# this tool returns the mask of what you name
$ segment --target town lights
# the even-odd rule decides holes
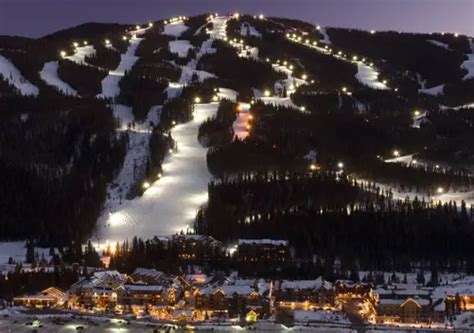
[[[387,80],[383,80],[382,82],[385,86],[388,82]]]
[[[141,26],[137,25],[135,26],[136,30],[139,30],[141,28],[139,27]]]
[[[265,90],[264,92],[264,96],[267,97],[268,97],[272,94],[271,93],[269,90]]]
[[[394,157],[399,157],[400,156],[400,152],[396,149],[395,149],[392,154],[393,154]]]
[[[339,169],[343,169],[344,165],[344,163],[343,162],[339,162],[338,161],[337,166]]]
[[[291,70],[293,70],[294,66],[292,65],[290,65],[289,68]]]
[[[253,120],[254,119],[253,115],[249,115],[248,119],[249,117],[249,120]]]
[[[123,35],[125,36],[122,36],[122,40],[126,41],[127,40],[127,36]]]
[[[311,171],[313,171],[317,169],[317,168],[315,164],[311,164],[309,168],[310,168]]]
[[[246,127],[247,130],[250,130],[251,129],[251,125],[249,124],[247,124]]]
[[[338,51],[338,55],[341,56],[342,55],[342,51]]]
[[[212,98],[213,101],[216,102],[219,100],[218,96],[216,95],[215,94]]]
[[[144,189],[148,189],[150,187],[150,183],[145,181],[142,186]]]
[[[303,74],[302,77],[303,80],[306,80],[307,79],[307,75],[305,74]]]
[[[314,40],[312,44],[314,45],[312,46],[314,46],[318,45],[317,44],[316,40],[315,42]]]
[[[345,94],[347,91],[347,87],[342,87],[342,90]]]
[[[196,104],[201,102],[201,98],[197,96],[197,97],[194,98],[194,101]]]
[[[287,38],[290,38],[290,34],[288,32],[286,35]]]
[[[88,45],[88,41],[84,41],[83,44],[84,46]]]
[[[302,39],[302,37],[300,36],[296,39],[299,41],[303,40]]]
[[[358,59],[358,57],[357,56],[353,56],[352,59],[353,61],[357,61]]]
[[[77,42],[74,42],[73,45],[76,49],[79,45]]]
[[[62,56],[63,58],[68,54],[66,52],[62,50],[63,51],[60,51],[61,58]]]
[[[416,110],[415,109],[414,114],[417,118],[420,114],[420,111]]]
[[[442,187],[438,187],[436,191],[439,195],[440,194],[444,193],[444,188]]]
[[[287,61],[284,61],[283,64],[285,66],[288,64]]]
[[[105,39],[105,43],[107,46],[110,45],[110,40],[109,39]]]

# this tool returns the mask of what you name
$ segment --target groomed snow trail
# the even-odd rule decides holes
[[[152,238],[156,235],[167,235],[191,228],[199,207],[207,201],[207,187],[211,177],[207,167],[206,157],[207,149],[198,144],[197,137],[200,124],[209,117],[214,117],[218,107],[217,103],[196,105],[194,119],[188,123],[177,125],[170,131],[177,144],[177,151],[166,158],[162,166],[163,170],[163,177],[151,185],[142,196],[129,201],[125,199],[116,211],[110,213],[105,224],[101,224],[97,234],[97,240],[100,246],[125,240],[136,236],[145,239]]]
[[[86,45],[88,46],[77,47],[74,54],[70,56],[65,57],[65,58],[78,64],[86,64],[85,61],[85,57],[90,56],[92,56],[96,52],[93,46],[91,45]]]
[[[64,94],[74,96],[78,96],[77,91],[74,89],[67,83],[61,80],[58,75],[58,71],[59,63],[56,61],[52,61],[44,64],[43,68],[39,73],[42,80],[43,80],[49,85],[54,87]]]
[[[37,96],[39,93],[39,89],[34,85],[25,79],[17,68],[13,64],[10,60],[0,55],[0,75],[8,82],[19,90],[22,95],[30,95]]]
[[[130,39],[130,43],[126,52],[121,55],[121,60],[119,66],[114,70],[109,72],[109,74],[103,79],[102,84],[102,93],[98,97],[114,98],[119,95],[120,91],[119,83],[126,71],[130,70],[138,59],[135,55],[136,50],[142,39],[137,37],[135,35]]]

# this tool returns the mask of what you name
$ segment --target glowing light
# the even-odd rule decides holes
[[[439,195],[440,194],[444,193],[444,188],[442,187],[438,187],[436,191]]]
[[[411,163],[416,165],[417,164],[417,160],[415,159],[414,159],[411,161],[413,162]]]
[[[264,15],[262,14],[261,14],[258,16],[260,20],[263,20],[264,19]]]
[[[292,65],[290,65],[289,68],[291,70],[293,70],[294,66]]]
[[[140,29],[140,26],[138,25],[136,25],[135,29],[136,27],[136,30]]]
[[[122,225],[124,224],[126,220],[126,216],[121,212],[116,212],[112,213],[109,213],[108,223],[112,226],[117,226]]]
[[[236,19],[239,19],[240,15],[239,13],[234,13],[233,17]]]
[[[62,57],[64,57],[68,54],[64,51],[60,51],[61,58]]]
[[[315,46],[317,45],[317,42],[315,41],[314,40],[312,44]]]
[[[393,152],[393,156],[398,157],[400,156],[400,152],[399,151],[395,149]]]
[[[106,45],[110,45],[110,40],[109,39],[105,39],[105,43]]]
[[[317,169],[316,165],[315,164],[311,164],[310,166],[310,170],[312,170],[313,171]]]
[[[84,45],[88,45],[88,41],[84,41],[83,44]]]
[[[320,31],[321,27],[319,25],[316,27],[318,31],[319,29]]]
[[[414,114],[415,116],[419,116],[420,115],[420,111],[416,110],[415,109]]]
[[[150,187],[150,183],[145,181],[142,186],[144,189],[148,189]]]
[[[194,101],[196,104],[201,102],[201,98],[199,97],[195,97]]]
[[[123,41],[127,40],[127,36],[122,36],[122,40],[125,40]]]
[[[460,35],[458,33],[454,33],[454,37],[458,37]]]
[[[74,41],[73,46],[77,48],[79,45],[76,41],[75,43]]]
[[[265,90],[264,92],[264,96],[267,97],[268,97],[272,94],[271,93],[269,90]]]
[[[375,34],[375,30],[371,30],[370,32],[371,34]]]
[[[440,167],[437,163],[435,166],[436,169],[439,169]]]
[[[354,56],[352,57],[353,61],[357,61],[358,59],[358,57],[356,56]]]
[[[217,102],[219,99],[217,95],[214,95],[212,99],[214,102]]]
[[[388,82],[387,80],[383,80],[382,82],[385,86]]]
[[[307,75],[305,74],[303,74],[302,77],[303,80],[306,80],[307,79]]]
[[[250,130],[251,129],[251,125],[247,124],[246,127],[247,130]]]
[[[249,120],[253,120],[254,119],[253,115],[249,115],[248,119],[249,117]]]
[[[341,169],[344,167],[344,163],[342,162],[338,162],[337,166],[340,170]]]
[[[284,61],[283,64],[285,67],[287,65],[287,61]]]
[[[339,56],[342,55],[342,51],[338,51],[338,54]]]
[[[164,24],[168,24],[168,21],[166,20],[165,19]]]
[[[303,40],[302,39],[302,37],[300,36],[296,39],[299,41]]]
[[[343,87],[342,90],[343,92],[347,92],[347,87]]]
[[[170,155],[171,154],[173,153],[173,149],[170,148],[169,151]]]
[[[176,125],[176,121],[174,119],[172,122],[173,127],[174,126]]]
[[[148,25],[149,27],[153,27],[153,23],[151,21]]]
[[[305,106],[301,106],[300,109],[300,111],[304,111],[303,112],[306,110]]]

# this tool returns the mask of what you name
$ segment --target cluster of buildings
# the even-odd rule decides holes
[[[456,285],[444,285],[436,287],[420,287],[413,283],[393,283],[376,289],[370,284],[342,280],[332,283],[320,278],[309,280],[284,280],[265,277],[268,270],[282,270],[292,261],[288,241],[263,239],[257,240],[240,239],[231,249],[232,259],[238,263],[240,276],[256,276],[260,278],[242,278],[236,273],[225,275],[221,273],[206,274],[170,275],[154,269],[138,268],[130,275],[111,270],[96,271],[76,282],[66,291],[51,287],[38,294],[18,297],[13,300],[15,305],[38,308],[60,308],[78,312],[97,314],[107,313],[172,322],[232,321],[247,322],[270,319],[289,324],[296,322],[337,322],[350,325],[348,318],[358,318],[364,322],[390,325],[403,324],[443,325],[460,313],[474,310],[474,279],[458,281]],[[158,240],[167,248],[173,247],[173,252],[182,260],[192,263],[194,259],[212,256],[222,248],[222,244],[211,237],[195,235],[178,235]]]

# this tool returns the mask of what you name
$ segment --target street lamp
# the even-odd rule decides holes
[[[135,30],[137,30],[141,29],[140,28],[139,24],[138,26],[137,24],[135,28],[137,29]]]
[[[415,109],[414,114],[417,118],[420,114],[420,111],[416,110]]]
[[[440,194],[444,193],[444,188],[442,187],[438,187],[436,191],[439,195]]]
[[[85,41],[83,42],[84,46],[88,45],[88,41]]]
[[[271,93],[269,90],[265,90],[264,92],[264,96],[267,97],[268,97],[272,94]]]
[[[153,23],[151,21],[148,25],[150,28],[153,27]]]
[[[214,95],[212,99],[214,102],[217,102],[219,99],[217,95]]]
[[[79,45],[77,42],[74,42],[73,45],[76,49]]]
[[[63,51],[60,51],[61,58],[62,56],[64,58],[66,56],[66,52],[62,50]]]
[[[260,14],[259,17],[260,20],[263,20],[264,19],[264,15],[262,14]]]
[[[197,96],[196,98],[195,96],[194,102],[197,104],[201,102],[201,98]]]
[[[301,106],[300,109],[300,111],[304,112],[306,110],[305,106]]]
[[[144,189],[148,189],[150,187],[150,183],[145,181],[142,186]]]
[[[344,166],[343,162],[338,162],[337,167],[340,169],[342,169]]]
[[[313,171],[317,169],[317,168],[315,164],[311,164],[310,166],[310,170]]]
[[[303,74],[302,77],[303,80],[306,80],[307,79],[307,75],[305,74]]]
[[[399,151],[395,149],[393,152],[393,156],[398,157],[400,156],[400,152]]]

